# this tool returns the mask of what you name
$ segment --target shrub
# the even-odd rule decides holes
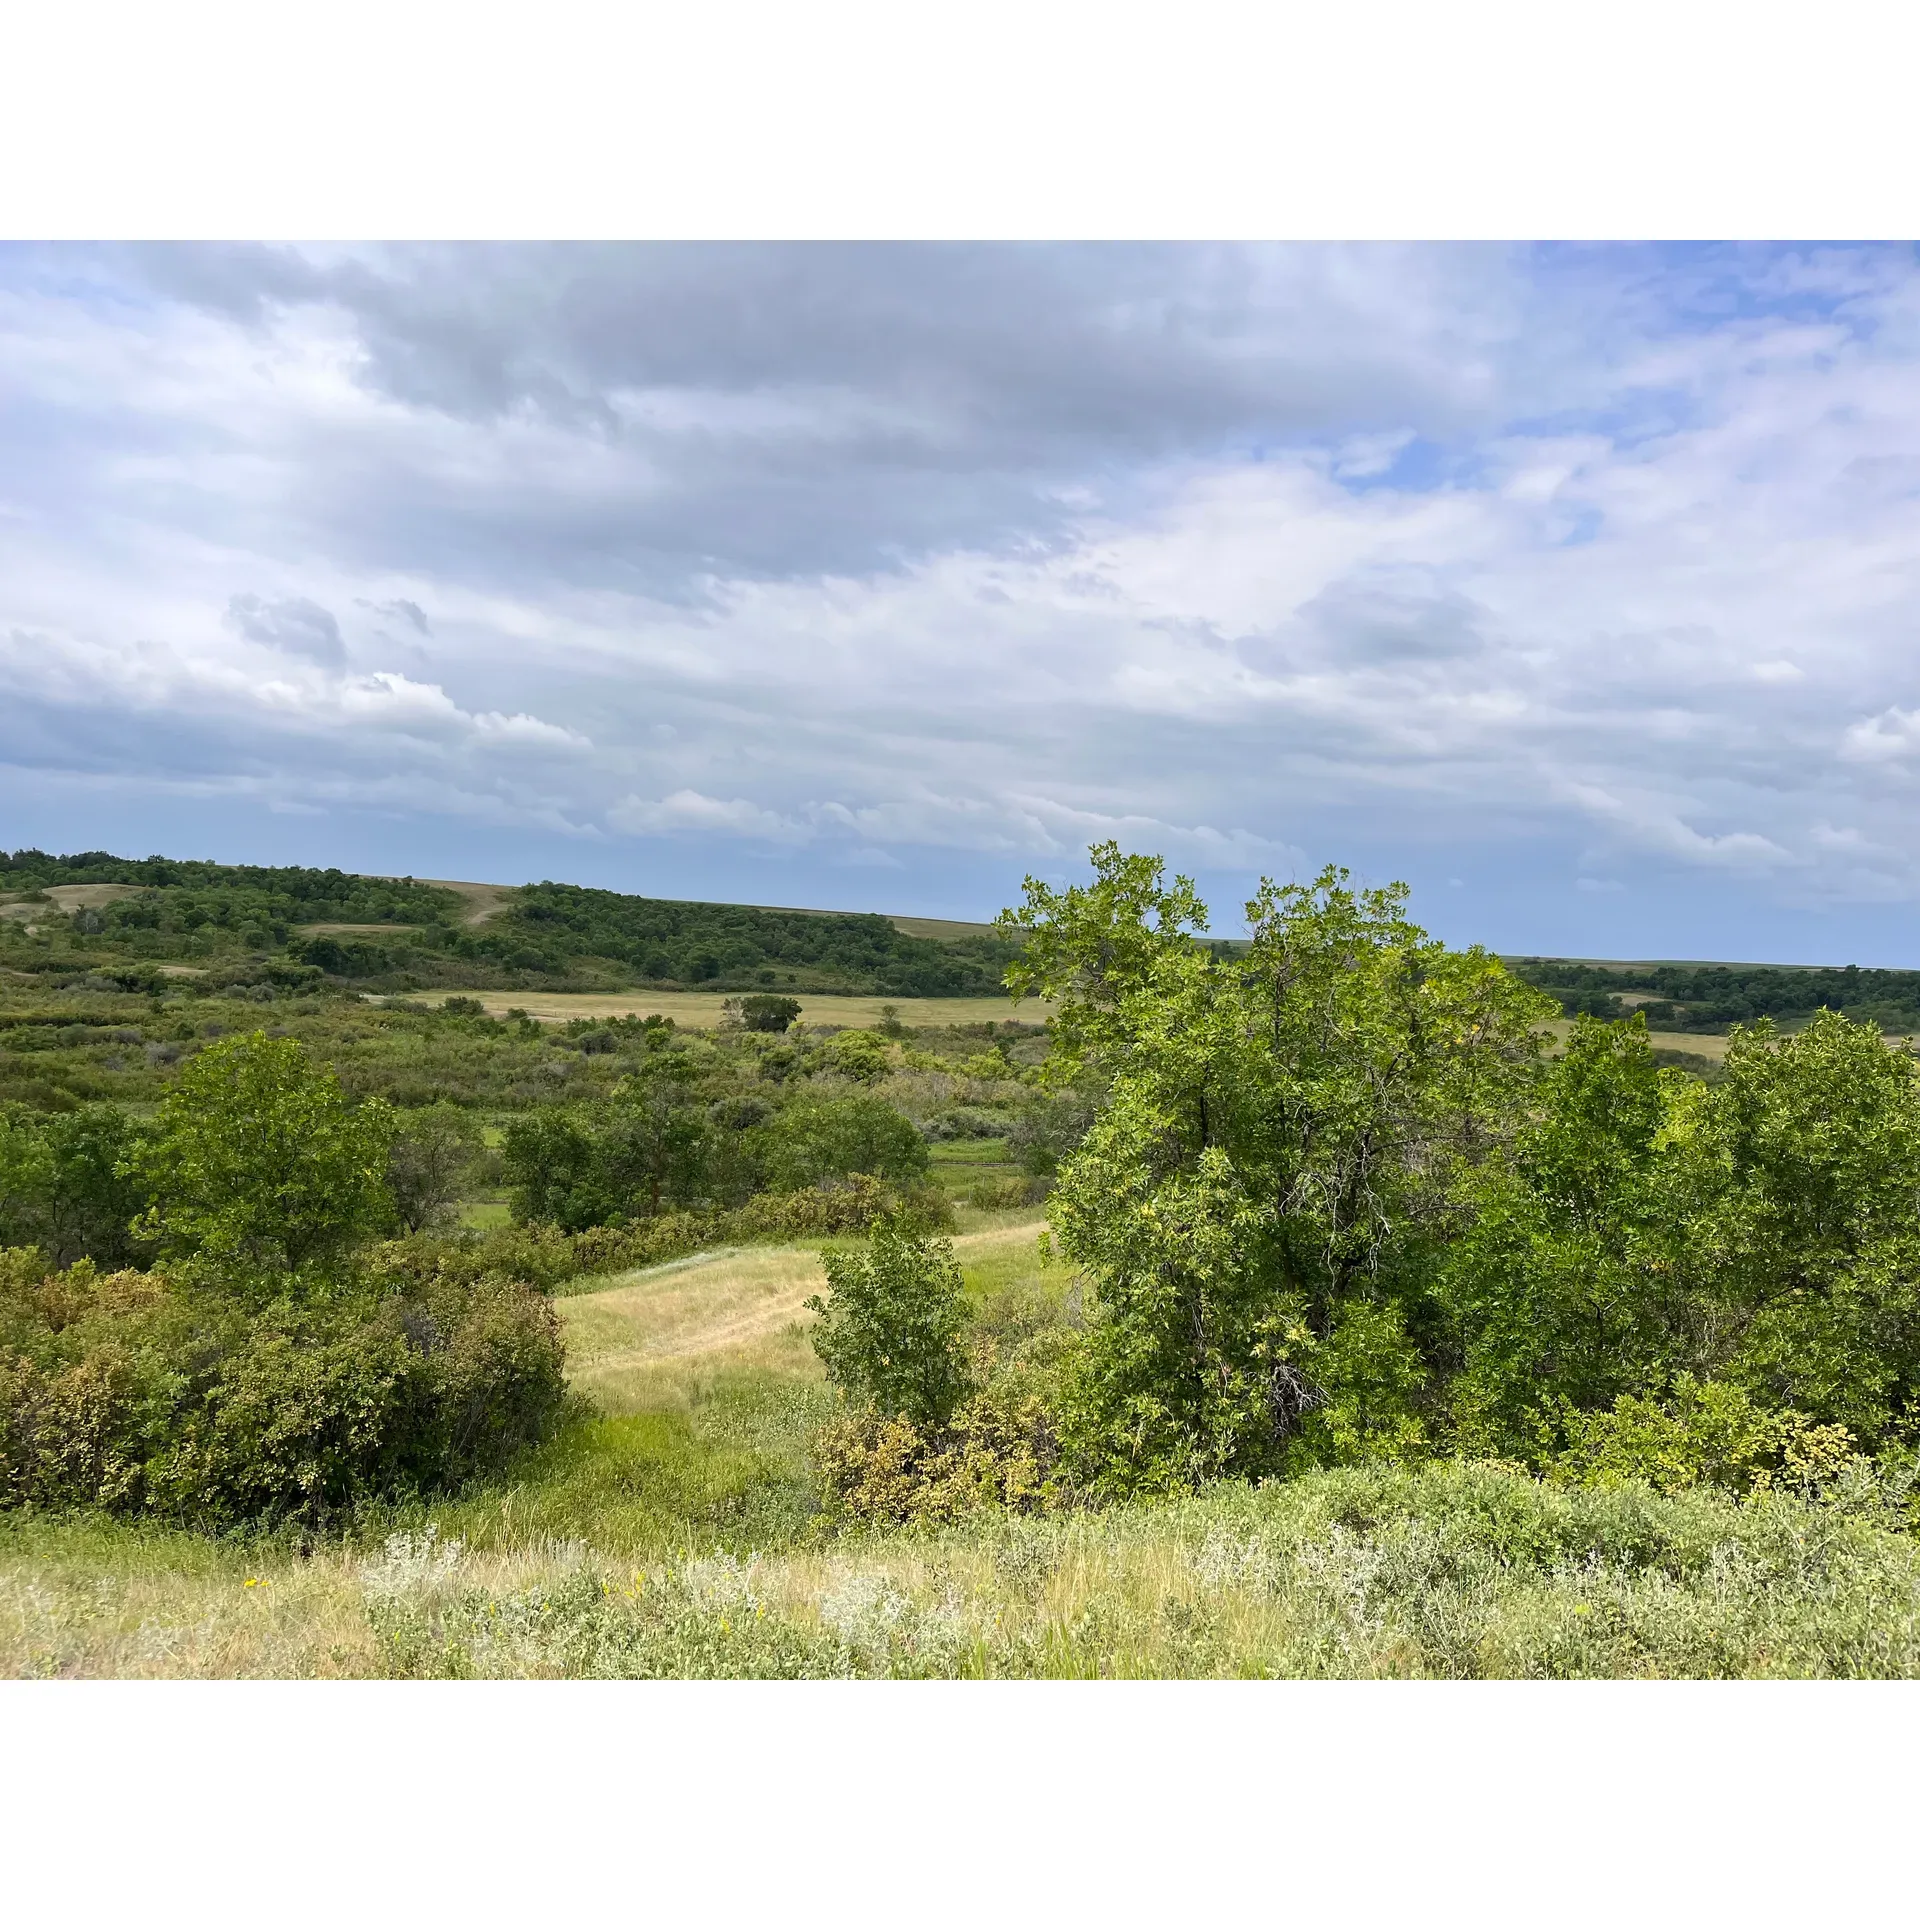
[[[450,1489],[552,1432],[566,1405],[560,1330],[550,1305],[511,1280],[383,1277],[319,1302],[283,1296],[259,1307],[170,1275],[97,1274],[84,1262],[62,1275],[17,1254],[0,1264],[8,1340],[0,1359],[0,1504],[54,1509],[87,1506],[214,1526],[290,1520],[321,1523],[364,1500]]]
[[[994,1372],[944,1423],[930,1424],[862,1409],[848,1411],[818,1431],[815,1449],[832,1513],[855,1522],[949,1524],[971,1513],[997,1509],[1033,1512],[1052,1511],[1074,1502],[1079,1495],[1061,1471],[1057,1384],[1049,1368],[1025,1357]]]
[[[331,1070],[314,1066],[298,1041],[251,1033],[219,1041],[188,1062],[161,1108],[152,1137],[135,1145],[129,1169],[153,1190],[154,1204],[141,1229],[170,1256],[196,1256],[251,1291],[275,1290],[274,1275],[329,1268],[390,1217],[386,1182],[392,1114],[383,1101],[351,1107]]]
[[[1007,1139],[1016,1159],[1029,1175],[1047,1178],[1057,1173],[1062,1162],[1081,1144],[1093,1120],[1092,1110],[1085,1102],[1070,1095],[1033,1101],[1023,1109],[1013,1123]]]
[[[907,1183],[924,1175],[930,1163],[929,1150],[917,1127],[884,1101],[870,1095],[854,1094],[839,1099],[794,1101],[750,1135],[751,1150],[768,1185],[778,1190],[792,1190],[858,1174]]]
[[[1763,1410],[1738,1385],[1700,1381],[1683,1374],[1664,1401],[1622,1394],[1610,1410],[1586,1415],[1569,1413],[1566,1449],[1550,1463],[1555,1479],[1607,1486],[1639,1481],[1665,1493],[1701,1485],[1745,1494],[1776,1486],[1808,1494],[1865,1465],[1845,1427],[1818,1424],[1798,1412]]]
[[[1049,1188],[1045,1180],[1023,1176],[978,1181],[965,1191],[964,1197],[968,1204],[983,1211],[1011,1210],[1037,1205],[1046,1198]]]
[[[579,1249],[592,1235],[570,1238],[549,1224],[501,1228],[485,1234],[420,1234],[374,1247],[366,1258],[366,1269],[378,1282],[406,1290],[444,1281],[472,1287],[486,1281],[506,1282],[540,1294],[550,1294],[581,1269]]]
[[[782,1193],[760,1193],[735,1210],[674,1213],[628,1227],[594,1228],[562,1241],[580,1273],[597,1273],[657,1264],[706,1247],[761,1241],[777,1242],[867,1232],[889,1216],[930,1231],[952,1226],[951,1211],[937,1190],[892,1188],[869,1176],[852,1175],[843,1183]]]
[[[728,1007],[737,1008],[739,1023],[748,1032],[785,1033],[802,1011],[800,1002],[789,996],[766,994],[746,995],[736,1002],[727,1002]]]
[[[68,1114],[45,1116],[20,1108],[0,1112],[0,1244],[41,1246],[61,1266],[85,1257],[116,1266],[131,1264],[139,1251],[130,1224],[146,1205],[146,1189],[122,1167],[140,1137],[140,1130],[121,1108],[99,1103]]]
[[[819,1317],[812,1341],[830,1379],[856,1411],[924,1426],[941,1426],[968,1393],[969,1370],[962,1337],[969,1318],[960,1272],[949,1241],[933,1240],[896,1222],[877,1222],[866,1250],[824,1253],[829,1290],[806,1303]]]
[[[442,1224],[451,1218],[468,1189],[486,1147],[474,1116],[447,1100],[396,1116],[389,1147],[388,1186],[399,1222],[411,1233]]]
[[[885,1078],[891,1069],[892,1060],[887,1040],[881,1034],[868,1030],[847,1029],[831,1035],[822,1051],[823,1063],[832,1070],[862,1083],[873,1083]]]

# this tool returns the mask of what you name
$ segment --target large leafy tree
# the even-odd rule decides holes
[[[1920,1078],[1911,1055],[1888,1047],[1875,1027],[1822,1010],[1804,1031],[1782,1037],[1765,1021],[1733,1034],[1720,1083],[1712,1087],[1655,1066],[1643,1024],[1581,1020],[1515,1150],[1481,1180],[1475,1221],[1450,1258],[1445,1287],[1463,1351],[1453,1400],[1461,1445],[1542,1459],[1620,1398],[1688,1401],[1697,1382],[1737,1389],[1757,1407],[1838,1424],[1869,1445],[1912,1438],[1920,1415]]]
[[[1356,890],[1332,867],[1307,886],[1264,884],[1247,911],[1251,943],[1239,952],[1202,941],[1207,915],[1190,880],[1167,882],[1163,862],[1106,845],[1092,849],[1093,883],[1056,891],[1034,880],[1003,925],[1024,935],[1008,984],[1056,1000],[1054,1072],[1087,1077],[1109,1088],[1102,1114],[1063,1171],[1052,1212],[1061,1244],[1093,1278],[1096,1304],[1072,1416],[1089,1473],[1110,1485],[1183,1484],[1217,1473],[1270,1470],[1294,1447],[1331,1459],[1420,1444],[1432,1349],[1444,1332],[1432,1286],[1440,1252],[1459,1217],[1466,1175],[1512,1135],[1538,1068],[1537,1022],[1556,1008],[1478,948],[1452,953],[1406,919],[1404,888]]]
[[[384,1102],[349,1103],[331,1070],[313,1065],[298,1041],[252,1033],[218,1041],[186,1064],[158,1114],[152,1135],[135,1146],[128,1170],[154,1197],[140,1230],[170,1255],[192,1257],[202,1271],[249,1293],[283,1292],[289,1275],[317,1284],[337,1271],[342,1256],[391,1220],[387,1181],[392,1114]]]

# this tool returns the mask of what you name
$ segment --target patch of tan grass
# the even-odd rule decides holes
[[[630,1285],[558,1300],[569,1354],[569,1374],[581,1390],[610,1411],[626,1411],[657,1403],[661,1368],[697,1358],[766,1365],[782,1373],[818,1371],[809,1345],[787,1335],[802,1328],[805,1300],[825,1284],[818,1254],[803,1249],[757,1249],[710,1252],[651,1271]]]
[[[602,993],[561,993],[468,990],[491,1014],[502,1015],[515,1006],[541,1022],[665,1015],[682,1027],[711,1029],[720,1026],[724,1002],[739,995],[637,989]],[[872,1026],[880,1023],[883,1006],[893,1006],[906,1027],[941,1027],[1012,1019],[1039,1026],[1051,1011],[1051,1004],[1031,999],[1018,1004],[1004,997],[926,1000],[901,997],[827,995],[796,991],[789,995],[801,1003],[803,1021],[815,1026]]]

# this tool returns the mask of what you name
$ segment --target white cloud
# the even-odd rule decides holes
[[[0,338],[13,392],[0,479],[0,755],[100,779],[111,762],[183,794],[244,779],[285,808],[377,795],[392,809],[841,863],[952,853],[1016,872],[1114,834],[1204,872],[1307,871],[1351,845],[1497,850],[1521,899],[1585,854],[1786,904],[1920,896],[1920,820],[1893,806],[1920,737],[1909,659],[1920,581],[1920,272],[1897,251],[1679,259],[1444,250],[973,258],[973,275],[851,256],[415,255],[83,257],[50,275],[21,254],[0,278]]]

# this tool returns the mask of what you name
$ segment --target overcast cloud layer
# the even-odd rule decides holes
[[[1911,249],[771,247],[8,250],[0,269],[0,839],[517,879],[551,875],[679,895],[986,914],[1030,871],[1067,874],[1092,838],[1162,851],[1231,909],[1261,871],[1302,878],[1328,859],[1413,881],[1429,924],[1510,950],[1920,961],[1920,273]]]

